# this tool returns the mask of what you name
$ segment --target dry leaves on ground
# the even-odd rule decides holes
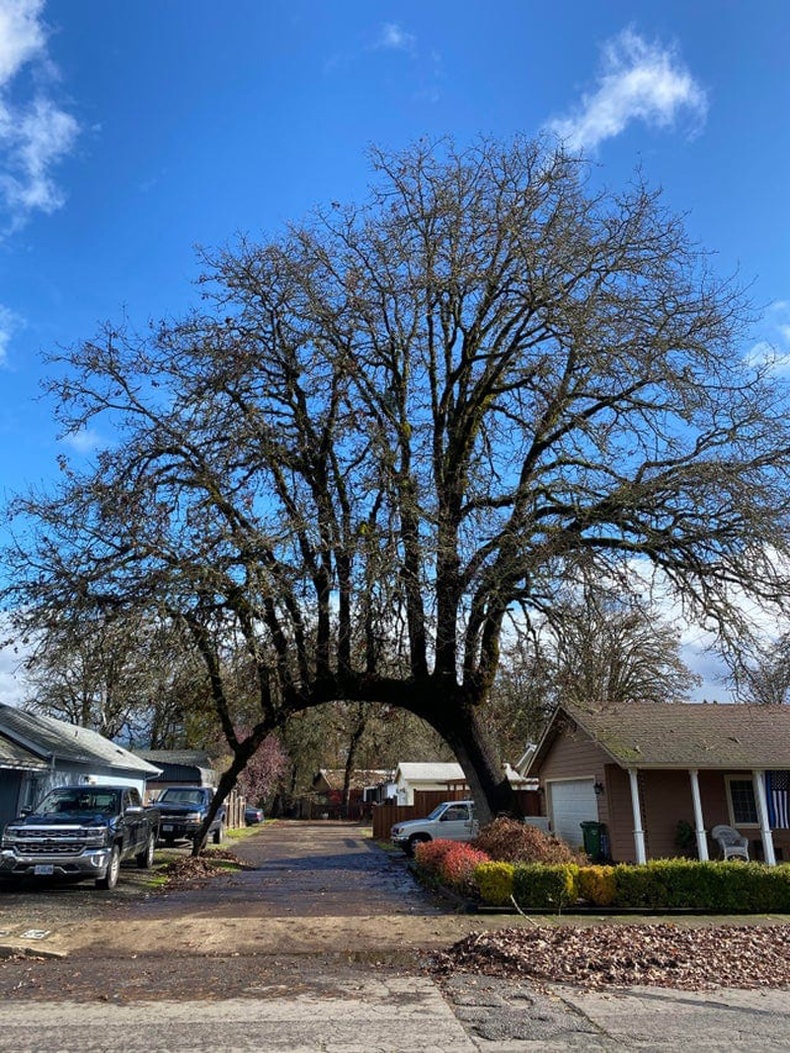
[[[592,988],[608,986],[656,986],[695,990],[722,987],[750,988],[767,987],[790,987],[790,926],[731,925],[688,928],[669,924],[511,928],[470,935],[434,959],[436,972],[445,974],[458,971],[576,985]]]
[[[230,850],[224,849],[212,849],[198,857],[187,854],[176,859],[165,865],[160,872],[167,880],[166,889],[186,889],[200,886],[209,879],[223,873],[222,863],[230,863],[239,869],[248,869],[248,865]]]

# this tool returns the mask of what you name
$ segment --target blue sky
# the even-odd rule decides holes
[[[47,403],[39,400],[43,353],[92,335],[102,322],[125,314],[136,323],[179,312],[196,300],[194,247],[223,245],[240,232],[263,238],[322,202],[360,198],[369,177],[367,146],[405,147],[421,136],[453,135],[460,145],[482,134],[498,137],[553,131],[590,154],[603,180],[619,187],[639,165],[650,183],[663,187],[669,207],[686,214],[690,233],[711,251],[721,273],[739,272],[761,314],[743,353],[769,342],[779,355],[790,354],[790,255],[787,169],[790,158],[790,3],[772,0],[753,5],[733,0],[538,3],[527,0],[477,2],[324,0],[133,0],[0,0],[0,497],[54,478],[60,445]],[[86,434],[66,452],[80,457],[98,437]],[[12,688],[0,661],[0,700]]]

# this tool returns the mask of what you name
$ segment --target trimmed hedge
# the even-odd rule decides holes
[[[483,862],[475,869],[473,877],[475,886],[482,901],[486,904],[494,906],[504,906],[510,904],[513,893],[513,877],[515,868],[514,864],[500,861]]]
[[[716,913],[790,913],[790,863],[769,867],[762,864],[735,861],[701,862],[679,858],[653,861],[643,865],[595,866],[485,863],[474,870],[473,881],[482,902],[499,907],[510,901],[509,886],[516,904],[523,909],[562,910],[577,904],[594,907],[637,908],[652,910],[695,909]]]

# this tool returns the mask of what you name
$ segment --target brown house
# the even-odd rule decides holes
[[[731,825],[749,839],[750,858],[772,863],[790,859],[790,821],[788,817],[788,773],[790,769],[790,706],[752,706],[729,704],[630,704],[597,710],[565,706],[557,709],[524,774],[537,777],[554,833],[575,846],[583,843],[581,823],[595,820],[605,825],[607,855],[614,861],[637,862],[683,854],[677,842],[679,820],[689,825],[691,836],[690,852],[701,859],[718,858],[719,852],[709,833],[717,824]]]

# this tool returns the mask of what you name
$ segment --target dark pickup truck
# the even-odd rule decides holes
[[[172,844],[177,840],[194,839],[200,831],[208,813],[214,793],[211,787],[194,787],[182,786],[166,788],[153,805],[160,813],[160,825],[159,836],[167,844]],[[224,838],[226,811],[220,806],[208,831],[214,844],[220,844]]]
[[[150,807],[144,807],[138,789],[125,786],[67,786],[53,789],[32,810],[28,810],[5,826],[0,845],[0,879],[42,878],[69,881],[93,880],[97,888],[112,889],[117,884],[121,862],[133,858],[142,869],[152,865],[159,828],[159,811]]]

